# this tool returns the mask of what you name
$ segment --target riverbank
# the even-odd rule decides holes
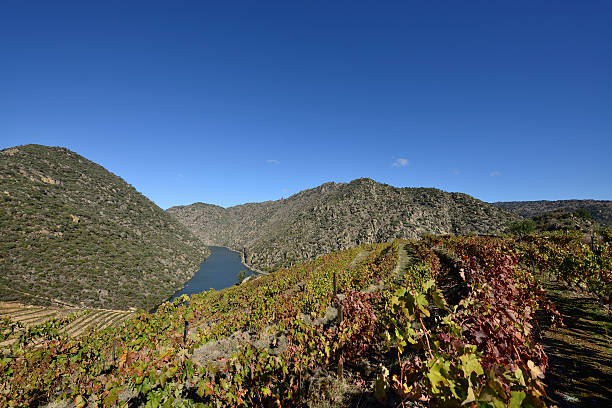
[[[251,271],[261,275],[268,275],[269,273],[270,272],[265,272],[251,266],[246,263],[246,260],[242,251],[236,250],[232,248],[220,245],[217,246],[222,247],[227,249],[233,252],[235,252],[239,254],[241,259],[241,263]]]
[[[191,278],[187,280],[181,288],[177,288],[162,304],[170,301],[184,294],[190,296],[193,294],[210,290],[208,289],[221,290],[239,284],[239,276],[242,269],[246,268],[248,272],[248,279],[255,279],[260,276],[269,274],[251,267],[245,262],[242,252],[223,246],[207,246],[210,250],[210,254],[200,265],[199,270],[194,273]],[[148,311],[155,312],[159,306],[159,304]]]

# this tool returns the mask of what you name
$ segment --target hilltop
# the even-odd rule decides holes
[[[525,201],[495,202],[491,204],[501,209],[507,210],[526,218],[532,218],[556,211],[560,211],[571,212],[576,210],[587,209],[592,219],[603,226],[612,226],[612,201],[608,200],[563,200],[551,201],[542,200],[538,201]]]
[[[272,270],[334,251],[350,248],[366,243],[384,242],[397,238],[415,238],[425,234],[493,234],[501,232],[509,222],[517,220],[518,216],[462,193],[450,193],[432,188],[398,188],[363,178],[346,183],[326,183],[313,189],[305,190],[286,199],[246,204],[228,208],[202,203],[168,208],[167,212],[173,215],[208,245],[221,245],[242,251],[247,263],[263,270]]]
[[[65,148],[28,145],[0,150],[0,300],[40,304],[58,304],[119,309],[134,307],[150,308],[165,300],[191,277],[207,254],[207,250],[197,237],[125,181],[97,164]]]

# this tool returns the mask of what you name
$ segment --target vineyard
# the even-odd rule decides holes
[[[57,326],[58,333],[63,333],[70,337],[76,337],[85,333],[89,330],[102,330],[110,326],[118,326],[123,321],[129,318],[132,313],[127,311],[98,309],[84,309],[65,307],[50,307],[34,306],[11,302],[0,302],[0,319],[13,328],[11,332],[11,336],[3,335],[0,348],[9,346],[17,340],[19,336],[28,330],[32,331],[36,329],[58,321],[64,322],[61,327]]]
[[[545,383],[548,365],[538,321],[545,321],[552,327],[563,322],[540,282],[543,277],[594,297],[609,309],[612,296],[612,249],[607,241],[587,247],[576,234],[546,234],[518,240],[511,238],[431,236],[418,241],[397,240],[389,243],[364,245],[324,256],[221,291],[210,291],[162,304],[154,314],[139,312],[123,316],[106,311],[59,311],[5,304],[0,322],[0,341],[7,343],[0,357],[0,406],[34,406],[61,401],[77,406],[174,406],[195,407],[256,406],[350,406],[541,407],[549,405]]]

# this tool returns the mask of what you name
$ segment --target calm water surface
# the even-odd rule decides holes
[[[211,289],[219,290],[232,286],[238,282],[238,276],[241,270],[247,270],[247,276],[254,273],[241,263],[241,258],[240,254],[223,247],[218,247],[210,246],[211,255],[201,264],[199,271],[185,284],[184,288],[174,294],[172,299],[184,294],[190,295]]]

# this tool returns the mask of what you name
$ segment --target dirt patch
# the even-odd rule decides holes
[[[363,261],[371,254],[373,250],[364,248],[360,250],[360,251],[347,267],[352,268],[354,268],[358,263]]]

